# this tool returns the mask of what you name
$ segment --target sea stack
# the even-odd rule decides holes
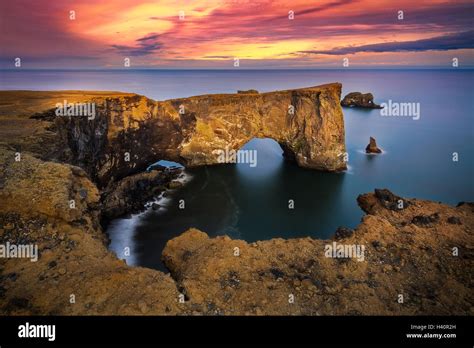
[[[371,109],[380,109],[384,108],[379,105],[374,103],[373,98],[374,100],[373,94],[369,93],[364,94],[360,92],[351,92],[345,96],[341,102],[341,106],[348,107],[373,108]]]
[[[374,153],[379,154],[377,153],[382,153],[382,150],[378,148],[376,142],[375,138],[371,137],[369,143],[366,148],[366,153]]]

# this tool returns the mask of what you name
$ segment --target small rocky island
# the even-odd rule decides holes
[[[382,153],[382,150],[378,148],[376,142],[375,138],[371,137],[370,138],[369,143],[366,148],[365,150],[367,154],[377,154]]]
[[[58,91],[54,92],[0,91],[0,122],[0,244],[37,244],[39,257],[36,262],[19,258],[0,258],[0,315],[332,315],[473,315],[472,277],[474,204],[461,203],[456,207],[431,201],[402,198],[385,189],[359,195],[356,201],[366,214],[353,230],[339,228],[333,240],[302,238],[284,240],[280,238],[252,243],[223,236],[211,238],[204,232],[192,228],[168,242],[161,256],[170,273],[139,267],[130,267],[107,248],[108,241],[101,222],[103,218],[116,216],[142,208],[133,197],[150,197],[172,186],[180,172],[159,168],[144,174],[146,168],[160,158],[177,159],[187,165],[213,164],[212,150],[234,140],[236,148],[256,135],[272,137],[294,154],[299,165],[333,172],[346,166],[337,156],[345,150],[343,121],[340,103],[340,84],[258,94],[235,94],[202,96],[158,102],[135,94],[108,92]],[[96,101],[98,113],[94,120],[51,117],[51,107],[66,99],[72,102]],[[349,245],[365,245],[365,260],[329,258],[324,255],[325,246],[335,242]],[[123,161],[124,153],[131,150],[131,162]],[[287,105],[295,105],[296,113],[289,114]],[[401,293],[405,303],[396,302]]]
[[[345,96],[341,102],[341,105],[345,107],[355,107],[375,109],[382,109],[383,107],[379,105],[374,103],[374,98],[372,94],[368,93],[364,94],[360,92],[351,92]]]

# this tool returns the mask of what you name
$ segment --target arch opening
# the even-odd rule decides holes
[[[178,162],[171,161],[167,160],[161,159],[149,165],[146,169],[146,171],[149,171],[154,169],[158,169],[164,167],[170,169],[184,169],[185,167],[184,165]]]

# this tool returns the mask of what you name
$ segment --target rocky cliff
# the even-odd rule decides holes
[[[360,196],[358,202],[367,214],[355,230],[346,229],[333,240],[297,239],[276,239],[251,243],[226,237],[209,238],[204,232],[192,229],[169,241],[162,255],[171,274],[145,268],[128,266],[107,249],[106,239],[100,227],[98,217],[100,209],[98,190],[81,169],[70,165],[43,161],[25,153],[20,162],[15,162],[15,153],[4,149],[0,154],[0,164],[2,176],[0,195],[0,244],[37,244],[40,252],[37,262],[16,258],[0,258],[0,315],[49,314],[63,315],[80,314],[123,315],[128,314],[189,315],[356,315],[473,314],[472,276],[474,209],[469,203],[454,207],[433,202],[401,198],[384,189]],[[334,242],[344,245],[365,245],[364,260],[326,257],[325,246]],[[73,209],[68,204],[71,197],[78,202]],[[403,303],[399,303],[399,295],[403,295]]]
[[[341,84],[335,83],[315,87],[265,93],[245,93],[206,95],[163,101],[155,101],[142,96],[130,94],[111,94],[107,96],[84,95],[83,101],[95,103],[96,115],[92,120],[85,117],[56,117],[54,105],[67,97],[69,103],[79,99],[75,96],[61,95],[51,97],[49,107],[37,110],[32,118],[50,123],[48,130],[56,134],[58,147],[48,152],[46,158],[55,158],[84,168],[93,180],[101,187],[126,176],[143,170],[152,163],[163,158],[190,166],[218,164],[217,150],[237,150],[254,137],[265,137],[275,139],[284,150],[286,158],[294,160],[301,166],[326,171],[338,171],[346,169],[344,161],[345,143],[343,115],[340,105]]]

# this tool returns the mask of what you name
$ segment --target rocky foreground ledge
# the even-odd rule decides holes
[[[25,154],[20,162],[14,162],[14,152],[3,150],[0,154],[0,166],[3,172],[0,195],[0,243],[38,244],[39,257],[36,263],[28,259],[0,258],[0,313],[10,315],[33,314],[186,314],[225,315],[301,314],[305,315],[380,314],[473,314],[472,276],[474,209],[473,204],[462,204],[456,207],[428,201],[400,198],[385,189],[360,196],[357,202],[367,214],[355,230],[341,229],[336,232],[336,240],[292,239],[275,239],[253,243],[222,237],[210,238],[203,232],[192,229],[168,242],[162,256],[171,274],[139,267],[129,267],[107,250],[107,242],[99,223],[100,204],[98,190],[81,169],[70,165],[43,161]],[[325,246],[334,242],[347,245],[365,245],[364,260],[325,257]],[[73,197],[77,200],[76,209],[69,209],[66,203]],[[399,295],[403,295],[403,303],[399,303]]]

